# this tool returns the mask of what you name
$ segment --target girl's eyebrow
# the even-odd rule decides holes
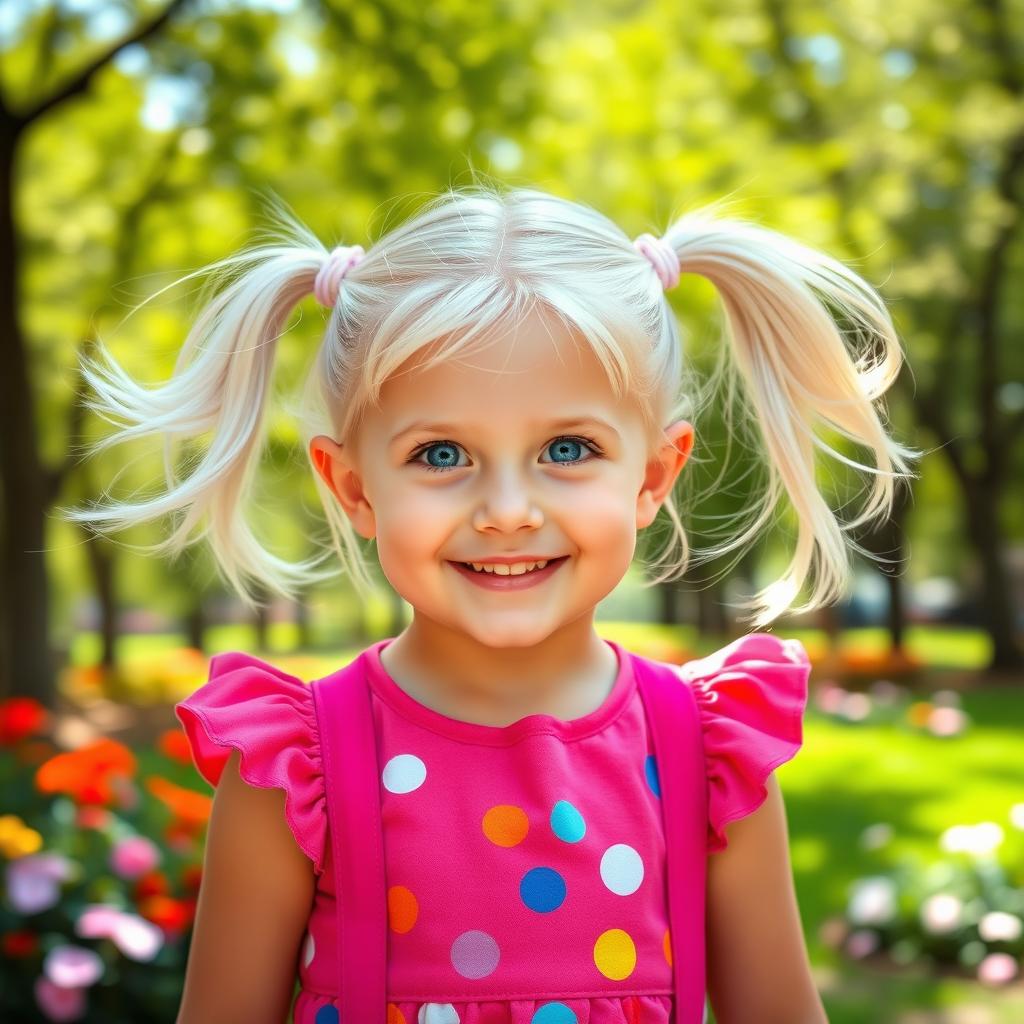
[[[389,443],[393,444],[408,434],[413,432],[446,433],[479,433],[472,424],[457,424],[449,422],[416,422],[404,427],[392,436]],[[547,421],[546,428],[553,430],[563,430],[574,428],[596,426],[605,430],[619,439],[620,434],[609,422],[594,416],[580,416],[578,417],[568,417]]]

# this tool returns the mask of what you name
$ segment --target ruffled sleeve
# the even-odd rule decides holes
[[[300,848],[310,858],[318,875],[322,873],[326,833],[325,791],[313,693],[308,684],[257,658],[237,651],[213,656],[207,681],[173,709],[187,736],[197,770],[210,785],[216,788],[232,748],[240,750],[240,777],[257,788],[279,788],[284,791],[286,820]]]
[[[726,849],[725,825],[756,810],[767,799],[766,781],[772,770],[793,757],[803,743],[802,728],[807,699],[810,662],[804,646],[796,639],[781,640],[769,633],[754,633],[737,639],[715,653],[680,666],[681,675],[692,685],[700,713],[708,783],[708,853]]]

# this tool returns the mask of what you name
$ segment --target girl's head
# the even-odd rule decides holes
[[[619,582],[632,559],[637,534],[664,506],[682,550],[659,580],[685,570],[690,548],[670,492],[693,443],[692,399],[677,322],[664,292],[675,281],[661,258],[590,207],[537,191],[474,185],[442,195],[368,248],[340,280],[310,383],[307,435],[335,550],[359,591],[371,585],[357,537],[374,538],[386,577],[418,612],[500,643],[501,632],[521,644],[587,612]],[[918,454],[888,437],[876,406],[902,365],[900,345],[884,303],[871,286],[836,260],[756,224],[718,216],[714,206],[682,215],[663,233],[683,272],[701,273],[715,285],[724,303],[728,341],[768,458],[768,483],[735,536],[705,553],[709,558],[751,542],[771,520],[784,490],[797,521],[796,551],[782,577],[750,600],[758,626],[790,607],[805,580],[814,581],[805,611],[841,595],[849,575],[849,530],[889,511],[896,481]],[[158,432],[175,441],[211,436],[192,473],[179,481],[167,447],[168,491],[154,499],[68,513],[110,531],[169,512],[185,513],[159,551],[180,551],[202,524],[224,575],[244,597],[254,581],[284,593],[323,577],[316,560],[290,564],[263,548],[248,523],[243,505],[262,446],[264,411],[276,345],[297,303],[325,281],[326,248],[299,221],[282,215],[283,234],[274,243],[250,248],[210,267],[237,271],[204,308],[187,338],[172,380],[158,389],[141,389],[113,360],[85,367],[98,410],[125,425],[98,445]],[[451,564],[506,555],[570,557],[541,585],[507,595],[479,589]],[[861,516],[841,524],[815,483],[816,448],[874,477]],[[873,465],[865,465],[829,446],[815,429],[824,425],[869,450]]]

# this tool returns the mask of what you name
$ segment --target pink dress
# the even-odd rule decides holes
[[[673,1024],[673,995],[659,777],[633,667],[639,656],[610,641],[620,666],[612,691],[597,711],[570,721],[535,713],[502,728],[469,723],[432,711],[405,693],[385,671],[379,653],[391,638],[374,643],[359,655],[370,688],[377,747],[387,887],[387,1024]],[[241,750],[241,776],[253,786],[285,790],[287,824],[314,867],[317,887],[297,966],[301,989],[295,1005],[294,1024],[338,1024],[335,886],[316,713],[309,685],[256,658],[235,652],[213,657],[209,681],[175,707],[202,777],[215,787],[231,748]],[[754,632],[676,670],[696,695],[704,744],[708,805],[707,852],[726,847],[725,825],[762,805],[768,774],[800,748],[810,665],[801,643]]]

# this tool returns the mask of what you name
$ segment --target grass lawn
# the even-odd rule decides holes
[[[1008,830],[1010,805],[1024,801],[1024,689],[978,686],[962,692],[962,706],[972,720],[964,735],[943,739],[895,725],[836,722],[810,708],[805,721],[805,745],[793,761],[777,769],[789,817],[792,861],[808,945],[831,1024],[1020,1024],[1024,1019],[1024,984],[993,991],[973,982],[910,968],[887,973],[842,959],[818,937],[821,923],[844,909],[852,880],[880,869],[889,855],[905,850],[938,857],[938,835],[951,824],[996,821]],[[943,685],[941,670],[979,669],[987,655],[986,638],[976,631],[917,627],[910,630],[908,646],[934,671],[935,687]],[[692,632],[632,623],[599,623],[600,632],[630,647],[652,637],[685,642],[699,655],[721,645],[721,641],[697,642]],[[344,664],[358,651],[334,649],[292,657],[270,651],[263,656],[308,679]],[[178,638],[127,637],[121,652],[127,664],[136,658],[150,661],[180,644]],[[210,630],[210,650],[251,649],[252,637],[246,626]],[[860,849],[859,838],[866,826],[885,822],[894,829],[893,843],[876,853]],[[134,694],[138,700],[178,700],[203,680],[186,676],[171,683],[172,692]],[[844,633],[843,644],[885,645],[882,630],[859,630]],[[86,665],[95,650],[94,637],[77,637],[71,651],[72,664]],[[812,643],[822,638],[812,630],[779,628],[776,632]],[[290,638],[287,623],[271,631],[271,646],[284,650]]]

